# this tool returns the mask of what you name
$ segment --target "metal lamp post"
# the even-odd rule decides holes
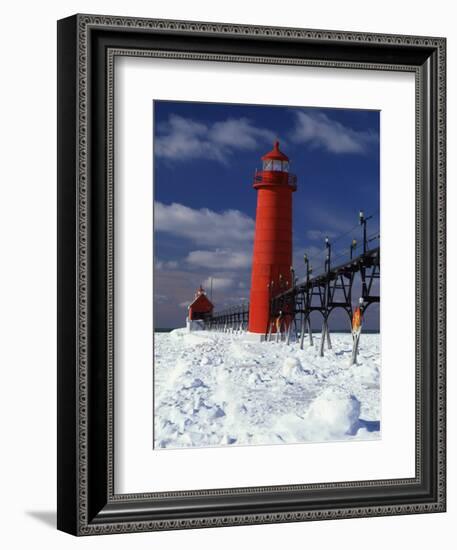
[[[363,228],[363,253],[365,254],[367,251],[367,223],[372,217],[373,216],[365,217],[363,210],[362,212],[362,209],[359,213],[359,224],[364,227]]]
[[[303,317],[301,326],[300,343],[300,349],[303,349],[304,339],[306,328],[308,328],[309,340],[310,346],[313,346],[313,339],[312,332],[309,315],[307,317],[305,312],[303,312]],[[310,276],[312,273],[312,268],[309,261],[308,255],[305,253],[303,257],[304,262],[306,267],[306,282],[307,288],[306,293],[306,305],[309,305],[309,284]]]
[[[328,305],[330,301],[330,290],[329,285],[327,285],[325,295],[325,306],[324,321],[322,329],[321,343],[320,348],[320,356],[324,356],[324,344],[326,338],[328,350],[332,348],[329,330],[328,327]],[[325,238],[326,253],[325,266],[325,271],[329,277],[331,266],[331,244],[328,237]]]
[[[352,261],[353,257],[353,254],[357,246],[357,240],[355,239],[353,239],[351,243],[350,250],[350,258]]]

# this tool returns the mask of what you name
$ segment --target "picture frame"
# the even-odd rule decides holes
[[[444,38],[287,28],[79,14],[58,21],[58,476],[58,529],[76,535],[102,534],[407,514],[442,512],[446,510],[445,371],[445,261],[446,93],[445,73],[446,43]],[[188,60],[209,60],[225,63],[295,64],[309,67],[406,72],[415,74],[416,179],[416,261],[415,454],[416,476],[409,478],[349,481],[180,491],[116,494],[114,483],[114,323],[114,293],[113,196],[114,190],[113,145],[114,58],[123,55]]]

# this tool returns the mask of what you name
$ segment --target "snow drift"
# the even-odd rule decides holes
[[[185,329],[155,334],[154,353],[154,448],[170,448],[315,442],[326,441],[371,439],[380,438],[380,367],[379,334],[362,335],[359,364],[350,366],[351,338],[350,334],[332,334],[333,350],[326,351],[325,357],[318,357],[319,337],[315,336],[315,345],[302,350],[295,344],[268,342],[252,342],[241,335],[202,331],[190,333]],[[363,427],[368,424],[379,428],[368,430]]]

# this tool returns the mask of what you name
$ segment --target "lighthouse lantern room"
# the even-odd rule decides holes
[[[263,165],[263,171],[289,172],[289,158],[283,153],[279,149],[279,142],[275,141],[274,149],[262,157]]]

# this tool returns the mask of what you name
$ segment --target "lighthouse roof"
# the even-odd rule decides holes
[[[204,290],[201,285],[200,285],[195,294],[194,299],[189,306],[190,307],[194,306],[197,304],[207,304],[212,307],[214,307],[213,306],[212,302],[208,299]]]
[[[262,157],[262,160],[276,160],[289,161],[289,159],[279,148],[279,141],[274,142],[274,149],[269,152]]]

